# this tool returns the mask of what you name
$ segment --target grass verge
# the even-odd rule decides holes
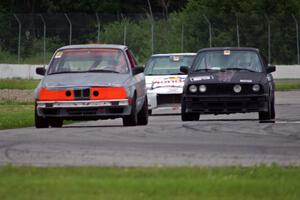
[[[295,200],[300,198],[300,167],[282,167],[274,166],[268,167],[264,166],[247,168],[239,167],[221,167],[205,168],[191,167],[169,168],[119,168],[113,167],[109,168],[89,167],[53,167],[49,168],[21,167],[15,167],[7,166],[0,168],[0,196],[2,200],[6,200],[11,199],[16,200],[20,199],[25,200],[44,199],[68,199],[79,200],[86,199],[128,199],[132,200],[139,199],[162,199],[167,200],[182,199],[186,200],[193,199],[204,199],[208,200],[213,199],[245,199],[250,200],[254,199],[269,200]]]
[[[29,80],[25,79],[0,79],[0,89],[32,89],[36,88],[40,80],[36,80],[32,79]]]
[[[275,81],[275,85],[276,91],[284,91],[295,90],[300,89],[300,80],[298,79],[278,79],[276,80]]]
[[[0,102],[0,129],[6,129],[15,128],[28,127],[33,126],[34,118],[34,105],[31,103],[27,103],[21,104],[23,103],[9,102]]]

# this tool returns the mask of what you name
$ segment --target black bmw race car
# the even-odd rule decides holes
[[[198,52],[191,68],[184,66],[180,67],[181,72],[189,75],[185,81],[182,100],[181,115],[183,121],[192,121],[199,120],[200,114],[226,114],[237,113],[258,112],[259,121],[275,121],[275,115],[274,82],[271,73],[276,70],[276,66],[268,66],[267,62],[264,56],[260,54],[259,50],[254,48],[248,48],[232,47],[230,48],[210,48],[202,49]]]

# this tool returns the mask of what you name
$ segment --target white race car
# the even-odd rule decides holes
[[[145,69],[146,83],[148,100],[148,104],[149,114],[151,114],[154,109],[167,111],[168,110],[180,110],[181,97],[183,90],[184,81],[187,75],[182,74],[180,71],[180,66],[191,66],[193,61],[196,54],[194,53],[177,53],[175,54],[158,54],[152,55],[146,64]]]

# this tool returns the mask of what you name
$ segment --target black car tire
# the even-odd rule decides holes
[[[37,112],[35,108],[35,127],[38,128],[47,128],[49,127],[49,123],[47,118],[41,117],[37,115]]]
[[[50,118],[49,121],[50,126],[54,128],[61,128],[63,125],[63,119],[57,118]]]
[[[136,126],[138,121],[137,117],[136,104],[136,98],[134,98],[132,106],[130,115],[126,116],[123,117],[123,125],[126,126]]]
[[[148,115],[151,116],[152,114],[152,110],[148,110]]]
[[[271,105],[271,119],[275,119],[276,115],[275,108],[275,102],[273,98]]]
[[[267,121],[272,120],[272,122],[275,118],[275,111],[274,98],[273,100],[269,102],[268,111],[266,112],[259,112],[259,121]]]
[[[147,96],[146,96],[142,107],[139,113],[138,114],[138,120],[137,124],[140,125],[147,125],[148,123],[148,107]]]
[[[186,107],[184,103],[182,103],[181,108],[181,117],[182,121],[198,121],[200,116],[200,114],[194,113],[188,113],[184,110],[186,110]]]

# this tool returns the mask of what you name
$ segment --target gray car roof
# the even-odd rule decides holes
[[[204,48],[199,50],[198,52],[206,51],[210,51],[225,50],[241,50],[250,51],[254,51],[258,52],[260,51],[256,48],[248,47],[214,47],[210,48]]]
[[[195,53],[170,53],[166,54],[154,54],[150,57],[156,57],[171,56],[194,56],[197,54]]]
[[[84,44],[82,45],[72,45],[64,46],[58,49],[59,50],[73,49],[90,48],[108,48],[112,49],[111,48],[115,49],[126,50],[128,47],[124,45],[110,44]]]

